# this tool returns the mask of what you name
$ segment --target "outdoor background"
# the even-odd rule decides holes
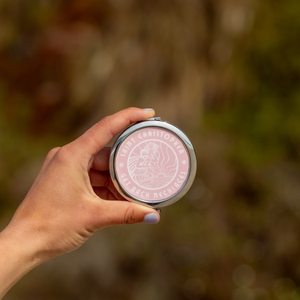
[[[29,273],[6,295],[5,300],[95,300],[198,300],[274,300],[300,300],[300,48],[300,0],[35,0],[1,0],[0,5],[0,229],[4,228],[34,180],[48,151],[52,148],[69,142],[103,117],[129,106],[152,107],[162,119],[174,124],[187,133],[195,147],[198,159],[197,178],[189,193],[179,202],[162,210],[161,221],[158,225],[137,225],[110,227],[96,233],[88,242],[75,252],[55,258]]]

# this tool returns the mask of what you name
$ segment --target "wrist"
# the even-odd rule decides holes
[[[8,226],[0,234],[0,298],[20,279],[27,273],[34,268],[43,262],[39,257],[37,249],[31,241],[26,239],[26,236],[12,228]]]

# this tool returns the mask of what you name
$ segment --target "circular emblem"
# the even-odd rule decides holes
[[[130,153],[128,158],[127,165],[131,179],[140,187],[154,190],[165,187],[174,179],[178,171],[178,160],[175,151],[166,142],[155,139],[148,139],[150,140],[143,141],[137,144]]]
[[[175,134],[168,130],[155,127],[147,127],[135,131],[124,139],[118,149],[115,158],[115,162],[116,176],[120,184],[125,192],[135,198],[145,201],[157,201],[171,198],[180,191],[185,184],[189,173],[190,165],[189,154],[182,140]]]

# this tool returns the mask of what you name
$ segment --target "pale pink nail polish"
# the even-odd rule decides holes
[[[154,207],[159,208],[169,205],[177,201],[183,197],[192,185],[196,172],[196,158],[193,146],[188,138],[183,132],[173,125],[162,121],[158,116],[144,121],[136,123],[123,132],[118,138],[112,148],[110,158],[110,172],[112,180],[116,188],[127,200]]]
[[[150,224],[154,224],[158,223],[159,219],[157,215],[158,214],[153,213],[149,213],[151,214],[147,214],[144,218],[144,221],[142,222]]]

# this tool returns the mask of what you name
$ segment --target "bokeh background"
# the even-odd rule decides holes
[[[17,284],[6,296],[7,300],[46,299],[159,300],[221,300],[225,299],[244,300],[300,299],[300,79],[300,0],[76,0],[72,1],[62,0],[1,0],[0,5],[0,227],[4,228],[31,185],[48,151],[52,148],[69,142],[103,117],[129,106],[153,107],[159,116],[184,130],[195,145],[198,159],[198,173],[194,184],[189,193],[179,202],[162,210],[161,222],[153,227],[145,224],[107,228],[97,233],[77,251],[54,259],[32,271]]]

